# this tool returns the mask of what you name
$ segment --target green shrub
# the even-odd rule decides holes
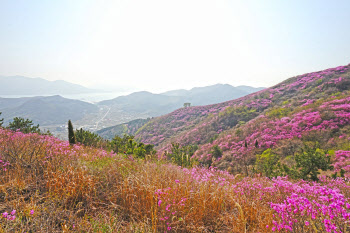
[[[325,151],[319,148],[319,146],[317,142],[313,147],[311,147],[305,144],[300,153],[295,156],[296,166],[297,171],[298,175],[298,178],[306,180],[312,180],[317,181],[318,179],[319,170],[324,170],[322,171],[331,170],[334,168],[331,165],[330,156],[326,155]]]
[[[83,130],[82,128],[80,129],[75,131],[75,133],[76,141],[82,144],[89,146],[97,147],[101,147],[104,141],[104,139],[97,134],[95,133],[93,133],[87,130]]]
[[[7,128],[13,131],[17,131],[18,130],[24,133],[40,133],[39,124],[35,126],[32,120],[26,119],[19,117],[15,117],[12,122],[11,121],[7,127]]]

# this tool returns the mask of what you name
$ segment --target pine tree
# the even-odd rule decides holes
[[[75,144],[76,142],[76,138],[74,133],[73,126],[71,120],[69,120],[68,123],[68,135],[69,143],[71,144]]]
[[[39,128],[39,124],[35,126],[32,120],[21,118],[23,117],[15,117],[12,122],[11,121],[7,127],[7,128],[13,131],[17,131],[18,130],[22,132],[23,133],[41,133],[41,132]]]

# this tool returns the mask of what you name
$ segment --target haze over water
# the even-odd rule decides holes
[[[130,92],[123,91],[125,92],[100,92],[92,93],[72,94],[60,94],[60,96],[70,99],[74,99],[92,103],[100,102],[99,101],[112,99],[117,97],[127,95],[133,92],[128,91]],[[17,98],[26,97],[45,96],[53,96],[51,95],[0,95],[1,98]]]

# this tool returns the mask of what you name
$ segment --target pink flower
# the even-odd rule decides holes
[[[309,224],[309,222],[307,221],[305,221],[305,225],[308,226]]]
[[[30,210],[30,214],[33,215],[34,214],[34,210]]]
[[[15,215],[16,214],[16,210],[13,210],[11,213],[11,215]]]
[[[2,216],[5,218],[7,218],[8,214],[9,213],[5,212],[1,214],[3,215]]]

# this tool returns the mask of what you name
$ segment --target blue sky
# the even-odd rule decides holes
[[[209,85],[217,83],[228,83],[233,85],[270,86],[295,75],[350,63],[350,1],[343,0],[331,1],[319,0],[269,1],[179,0],[175,1],[165,0],[122,0],[108,1],[70,0],[52,1],[0,0],[0,75],[21,75],[31,77],[40,77],[50,80],[61,79],[91,87],[115,89],[146,90],[158,92],[174,89]]]

